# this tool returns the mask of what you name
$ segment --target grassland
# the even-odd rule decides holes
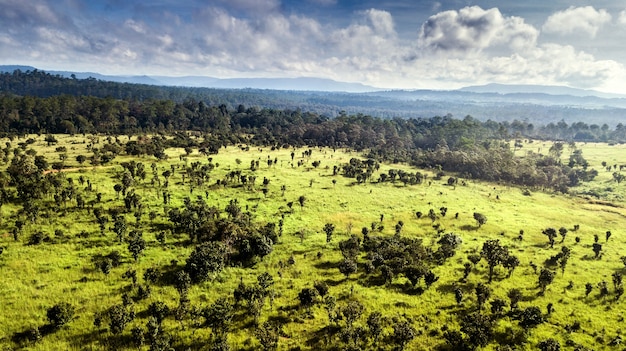
[[[260,320],[276,319],[284,322],[278,349],[326,349],[324,329],[329,323],[323,304],[315,305],[310,312],[298,307],[298,292],[316,281],[325,281],[340,305],[358,299],[367,311],[356,323],[364,326],[367,313],[378,310],[388,317],[408,318],[419,333],[405,348],[412,350],[429,350],[444,344],[441,328],[458,329],[458,315],[474,308],[476,299],[473,289],[477,283],[487,281],[487,266],[483,259],[464,282],[460,281],[468,254],[479,252],[487,239],[499,239],[522,263],[508,279],[505,270],[497,267],[491,296],[506,299],[508,289],[520,288],[524,297],[519,307],[538,306],[544,313],[549,302],[555,307],[546,322],[533,329],[520,349],[532,350],[542,340],[552,336],[564,346],[579,344],[596,350],[613,348],[607,345],[620,334],[625,314],[624,298],[614,301],[611,274],[625,270],[620,257],[626,254],[626,209],[623,202],[625,184],[617,185],[600,162],[623,164],[626,153],[623,145],[578,144],[592,167],[600,170],[597,179],[574,192],[602,191],[602,198],[545,193],[466,179],[465,185],[447,186],[446,179],[436,180],[431,170],[418,170],[429,177],[421,185],[405,186],[400,182],[355,184],[354,180],[333,174],[333,166],[340,166],[359,154],[345,150],[313,149],[311,157],[303,157],[304,149],[283,149],[227,147],[211,158],[216,165],[206,186],[190,191],[178,171],[170,178],[171,208],[181,206],[185,197],[201,196],[211,205],[223,208],[234,198],[259,221],[276,223],[285,212],[284,232],[271,254],[251,268],[229,267],[212,281],[192,286],[189,297],[193,305],[206,306],[222,296],[231,296],[240,281],[252,283],[261,272],[269,272],[275,279],[273,303],[264,305]],[[140,274],[150,267],[181,267],[192,250],[185,235],[168,235],[164,246],[154,236],[168,224],[159,190],[147,180],[133,185],[149,212],[154,211],[160,215],[151,222],[146,215],[138,225],[129,213],[128,223],[142,230],[149,245],[137,263],[133,261],[125,245],[118,243],[110,229],[102,236],[93,215],[70,204],[58,213],[43,209],[36,223],[27,222],[19,241],[14,241],[11,233],[20,206],[8,203],[1,207],[0,245],[5,250],[0,256],[0,345],[3,349],[22,348],[34,350],[94,350],[119,348],[106,328],[93,326],[95,314],[117,303],[130,282],[120,276],[131,267]],[[402,236],[422,238],[425,245],[433,244],[440,238],[428,217],[418,219],[414,213],[447,207],[449,213],[434,222],[464,241],[454,257],[433,269],[440,279],[427,290],[406,290],[406,278],[398,277],[389,285],[372,284],[363,269],[347,278],[336,267],[343,258],[337,244],[383,218],[381,236],[393,236],[396,223],[403,221]],[[59,158],[55,147],[67,146],[66,176],[76,180],[81,176],[92,181],[94,192],[83,192],[89,201],[102,192],[102,207],[124,206],[113,188],[123,174],[120,163],[134,160],[149,165],[155,162],[160,172],[192,162],[209,162],[196,150],[182,161],[183,149],[168,149],[169,160],[119,156],[110,164],[94,167],[74,162],[76,154],[89,155],[84,137],[57,136],[59,145],[47,146],[41,135],[31,147],[52,162]],[[67,326],[33,343],[16,344],[11,338],[18,333],[46,323],[46,309],[64,300],[77,307],[76,316]],[[174,337],[176,348],[202,349],[210,338],[209,328],[194,329],[187,320],[180,323],[170,316],[164,323],[165,330]],[[545,260],[559,252],[564,244],[573,251],[566,270],[558,273],[544,295],[539,294],[537,276],[530,263],[542,266]],[[260,347],[249,318],[239,312],[227,340],[233,350],[252,350]],[[154,285],[151,297],[133,305],[138,317],[126,328],[126,336],[132,327],[146,325],[145,309],[152,301],[162,301],[174,308],[179,298],[173,286]],[[258,185],[253,191],[240,187],[217,187],[212,185],[233,169],[271,180],[265,196]],[[91,257],[118,249],[124,256],[123,264],[106,275],[94,268]],[[496,340],[504,340],[519,328],[516,321],[505,316],[496,325]],[[564,227],[570,230],[563,243],[550,248],[542,229]],[[40,245],[25,245],[29,235],[40,230],[52,236],[60,228],[65,235]],[[601,259],[593,259],[594,235],[599,235],[603,248]],[[384,164],[373,177],[392,168],[416,172],[403,164]],[[599,298],[597,282],[607,281],[612,294]],[[322,229],[327,222],[337,227],[329,244]],[[479,228],[473,217],[474,211],[485,214],[489,221]],[[460,306],[455,302],[453,290],[458,285],[466,294]],[[548,149],[549,143],[525,144],[521,152],[537,148]],[[581,330],[568,333],[565,327],[579,321]],[[593,283],[594,291],[585,297],[585,283]],[[259,160],[260,168],[250,172],[250,162]],[[303,208],[296,201],[302,195],[307,198]],[[265,161],[269,158],[279,160],[270,168]],[[392,325],[387,325],[383,334],[392,334]],[[283,266],[292,256],[296,264]],[[520,230],[524,231],[523,241],[517,240]],[[613,232],[605,244],[605,231]],[[494,341],[485,349],[496,349]],[[322,161],[316,169],[311,162]],[[290,212],[288,202],[295,202]]]

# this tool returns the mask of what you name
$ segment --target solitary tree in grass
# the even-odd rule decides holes
[[[326,242],[329,243],[331,242],[333,233],[335,229],[335,226],[331,223],[326,223],[323,229],[326,234]]]
[[[351,274],[356,273],[357,269],[357,264],[354,259],[350,258],[346,258],[340,263],[339,268],[340,272],[346,276],[347,280]]]
[[[544,230],[543,229],[542,233],[547,236],[550,244],[550,248],[553,248],[555,241],[556,236],[557,238],[557,233],[556,229],[552,228],[548,228]]]
[[[499,240],[487,240],[483,245],[481,252],[481,256],[485,258],[488,263],[489,267],[489,283],[491,283],[493,278],[494,268],[498,265],[503,263],[509,258],[508,248],[500,244]]]
[[[561,243],[563,243],[567,235],[568,231],[565,227],[560,227],[558,231],[561,236]]]
[[[299,195],[298,202],[302,209],[307,199],[306,198],[304,195],[301,195],[300,197]]]
[[[518,305],[518,303],[521,299],[523,296],[521,290],[517,288],[513,288],[508,291],[507,296],[509,298],[510,302],[510,309],[512,310],[517,309]]]
[[[473,214],[473,218],[476,220],[479,227],[479,228],[487,222],[487,217],[480,213],[476,212]]]
[[[602,250],[602,244],[596,243],[595,242],[592,246],[593,252],[594,250],[595,258],[598,259],[600,254]]]
[[[74,307],[70,304],[66,302],[62,302],[56,305],[55,305],[47,310],[47,317],[51,325],[56,329],[60,328],[70,322],[74,317],[75,311]]]
[[[136,263],[141,253],[145,250],[146,244],[141,231],[131,231],[128,242],[128,250],[131,253]]]
[[[298,296],[299,302],[300,300],[300,305],[308,310],[309,309],[314,305],[317,300],[318,293],[316,289],[314,288],[304,288],[299,292]]]
[[[555,276],[554,272],[546,268],[543,268],[540,273],[538,280],[538,285],[540,286],[542,295],[544,293],[547,286],[553,282]]]

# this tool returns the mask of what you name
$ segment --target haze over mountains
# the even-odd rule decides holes
[[[158,86],[221,89],[238,89],[263,98],[259,107],[278,108],[301,108],[332,116],[344,112],[351,114],[361,113],[379,117],[424,117],[441,116],[450,114],[458,118],[470,115],[481,120],[528,120],[544,124],[560,121],[615,125],[619,123],[626,123],[626,96],[558,86],[491,84],[465,87],[457,90],[385,90],[356,83],[337,82],[329,79],[313,78],[248,78],[226,79],[196,76],[175,77],[157,76],[115,76],[89,72],[45,71],[50,74],[79,79],[93,78],[104,81]],[[0,66],[0,72],[12,72],[18,69],[23,72],[36,70],[34,66]],[[227,103],[238,104],[230,99]]]

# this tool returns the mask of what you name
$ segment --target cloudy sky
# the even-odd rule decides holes
[[[187,0],[0,0],[0,64],[22,64],[50,70],[92,71],[104,74],[235,77],[319,77],[389,88],[420,88],[447,89],[492,82],[514,84],[548,84],[626,93],[626,3],[612,0],[596,0],[592,2],[552,0],[501,1],[491,0],[472,1],[466,0],[419,1],[411,0]]]

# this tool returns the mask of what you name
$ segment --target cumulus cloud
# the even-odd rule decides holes
[[[103,73],[173,75],[212,75],[224,77],[277,77],[312,76],[359,82],[389,88],[441,88],[485,82],[551,84],[564,84],[583,87],[599,86],[617,72],[625,73],[624,66],[614,61],[599,59],[572,46],[547,43],[538,44],[539,31],[522,18],[504,15],[496,8],[486,10],[476,6],[438,13],[430,17],[421,27],[418,38],[403,38],[397,30],[398,25],[390,12],[374,8],[354,13],[348,23],[343,25],[297,12],[287,14],[280,11],[280,0],[215,0],[209,5],[204,1],[191,2],[185,13],[173,8],[138,11],[120,16],[103,18],[76,10],[71,16],[56,8],[51,0],[0,0],[0,62],[30,64],[50,69],[95,70]],[[306,0],[331,5],[336,0]],[[49,61],[58,66],[50,68]]]
[[[548,17],[542,28],[542,30],[548,33],[553,33],[562,35],[577,34],[585,34],[591,38],[594,38],[601,27],[611,21],[611,16],[605,9],[596,10],[593,6],[577,7],[572,6],[565,10],[557,12]]]
[[[523,19],[518,17],[504,17],[497,8],[485,10],[477,6],[472,6],[458,10],[444,11],[430,17],[420,28],[418,45],[422,48],[449,53],[458,53],[479,52],[490,47],[507,46],[511,49],[516,50],[534,46],[538,36],[538,30],[532,26],[525,23]]]

